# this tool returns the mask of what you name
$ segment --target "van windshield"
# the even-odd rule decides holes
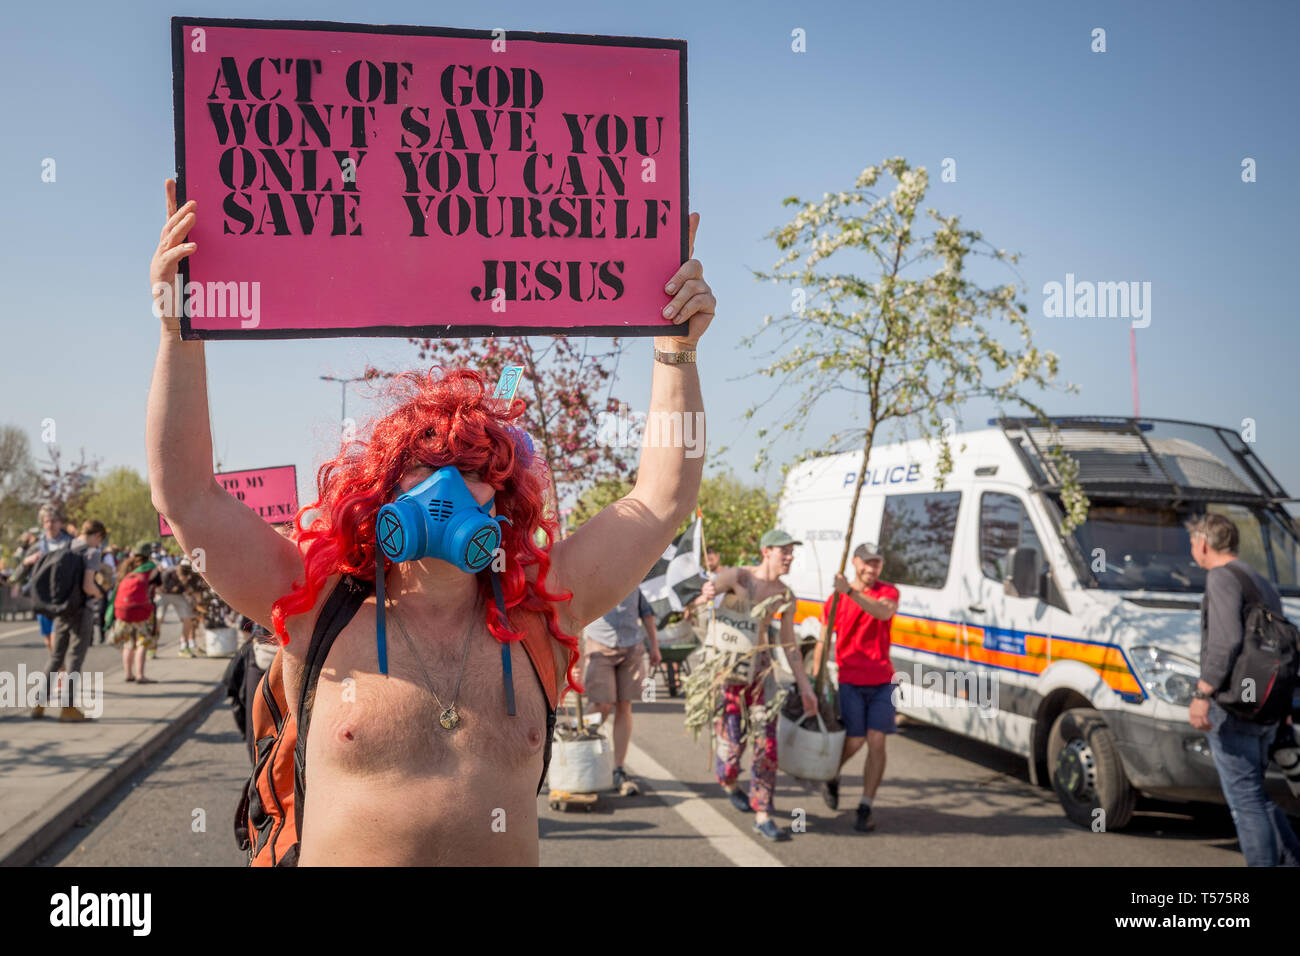
[[[1121,502],[1100,500],[1092,502],[1086,522],[1072,533],[1098,586],[1104,589],[1136,590],[1141,589],[1194,592],[1204,591],[1205,573],[1191,558],[1189,537],[1184,524],[1191,518],[1206,511],[1223,515],[1236,523],[1240,536],[1238,556],[1275,584],[1281,594],[1300,597],[1300,546],[1295,531],[1273,511],[1234,503],[1198,503],[1175,508],[1149,503]]]

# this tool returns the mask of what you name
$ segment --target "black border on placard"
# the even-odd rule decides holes
[[[219,330],[192,330],[187,311],[188,297],[182,295],[179,316],[182,340],[327,338],[344,336],[430,338],[461,338],[503,335],[575,335],[644,337],[675,334],[675,324],[523,327],[504,330],[496,326],[455,326],[449,331],[445,325],[335,327],[323,329]],[[470,39],[492,39],[494,31],[403,25],[353,24],[327,21],[262,20],[239,18],[171,17],[177,208],[185,204],[184,109],[184,26],[308,30],[417,36],[435,36]],[[686,40],[521,31],[507,31],[507,37],[539,42],[674,49],[679,53],[679,114],[681,178],[681,262],[689,257],[689,221],[687,89],[687,47]],[[189,262],[182,258],[177,271],[183,289],[189,280]]]
[[[213,474],[214,479],[242,473],[283,469],[288,467],[293,473],[293,477],[295,501],[299,510],[303,506],[297,500],[298,493],[297,491],[296,464],[241,469]],[[162,531],[162,522],[165,516],[158,512],[160,537],[174,537],[174,532],[166,533]],[[273,522],[278,524],[284,522]]]

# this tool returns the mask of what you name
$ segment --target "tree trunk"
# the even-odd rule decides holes
[[[857,475],[838,573],[844,574],[851,551],[853,530],[874,436],[876,423],[874,415],[868,424],[863,447],[863,461]],[[827,677],[834,644],[836,614],[841,595],[837,591],[832,595],[830,609],[828,614],[826,644],[824,648],[813,692],[820,702]]]
[[[565,528],[560,513],[561,507],[552,458],[552,440],[546,424],[546,412],[542,384],[536,368],[531,347],[525,338],[520,337],[521,349],[527,367],[529,377],[533,384],[538,408],[538,421],[542,431],[541,435],[550,486],[560,538],[565,538]]]

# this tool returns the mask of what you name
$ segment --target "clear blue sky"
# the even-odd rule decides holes
[[[785,219],[780,198],[848,188],[864,166],[898,154],[931,170],[930,205],[961,216],[997,246],[1018,252],[1037,341],[1062,355],[1062,378],[1080,385],[1080,395],[1041,397],[1057,413],[1131,414],[1128,324],[1119,320],[1042,318],[1042,285],[1073,272],[1079,279],[1151,281],[1152,322],[1137,333],[1144,414],[1237,426],[1247,416],[1258,423],[1256,450],[1291,494],[1300,494],[1300,457],[1294,427],[1300,359],[1296,338],[1294,226],[1299,219],[1296,39],[1300,7],[1292,3],[857,3],[789,4],[429,3],[260,0],[256,3],[14,4],[7,10],[0,65],[5,90],[4,145],[0,156],[7,225],[0,234],[0,422],[23,426],[40,454],[41,420],[54,418],[61,447],[144,471],[144,407],[157,336],[146,271],[161,223],[163,179],[174,172],[169,20],[171,14],[350,21],[675,37],[689,42],[691,199],[703,221],[696,250],[719,301],[718,318],[704,340],[700,359],[712,441],[736,446],[724,463],[774,489],[780,475],[753,476],[753,431],[733,442],[741,412],[767,383],[743,378],[757,360],[732,346],[767,313],[788,308],[788,290],[754,282],[749,269],[771,266],[776,253],[762,235]],[[414,363],[415,351],[399,339],[331,339],[310,341],[208,343],[208,363],[217,451],[229,470],[296,462],[305,502],[315,468],[337,435],[339,388],[317,377]],[[649,342],[635,342],[621,367],[614,393],[642,410],[648,397]],[[855,410],[824,404],[808,433],[812,440],[842,426]],[[957,160],[958,182],[938,182],[943,158]],[[791,53],[790,34],[798,26],[807,32],[807,53]],[[1107,53],[1089,52],[1092,28],[1107,30]],[[1240,181],[1243,156],[1257,161],[1258,182]],[[57,160],[57,183],[40,182],[44,157]],[[964,420],[979,427],[990,410],[971,407]]]

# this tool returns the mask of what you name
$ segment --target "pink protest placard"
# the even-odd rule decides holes
[[[362,335],[451,336],[522,334],[654,335],[672,327],[660,314],[669,299],[662,288],[687,256],[686,44],[675,40],[262,20],[172,18],[178,204],[197,200],[196,253],[183,263],[174,290],[185,339]]]
[[[296,465],[287,465],[218,474],[214,476],[220,485],[230,494],[242,502],[269,523],[276,524],[292,521],[298,510],[298,500],[296,478]],[[167,536],[174,533],[161,513],[159,519],[160,535]]]

